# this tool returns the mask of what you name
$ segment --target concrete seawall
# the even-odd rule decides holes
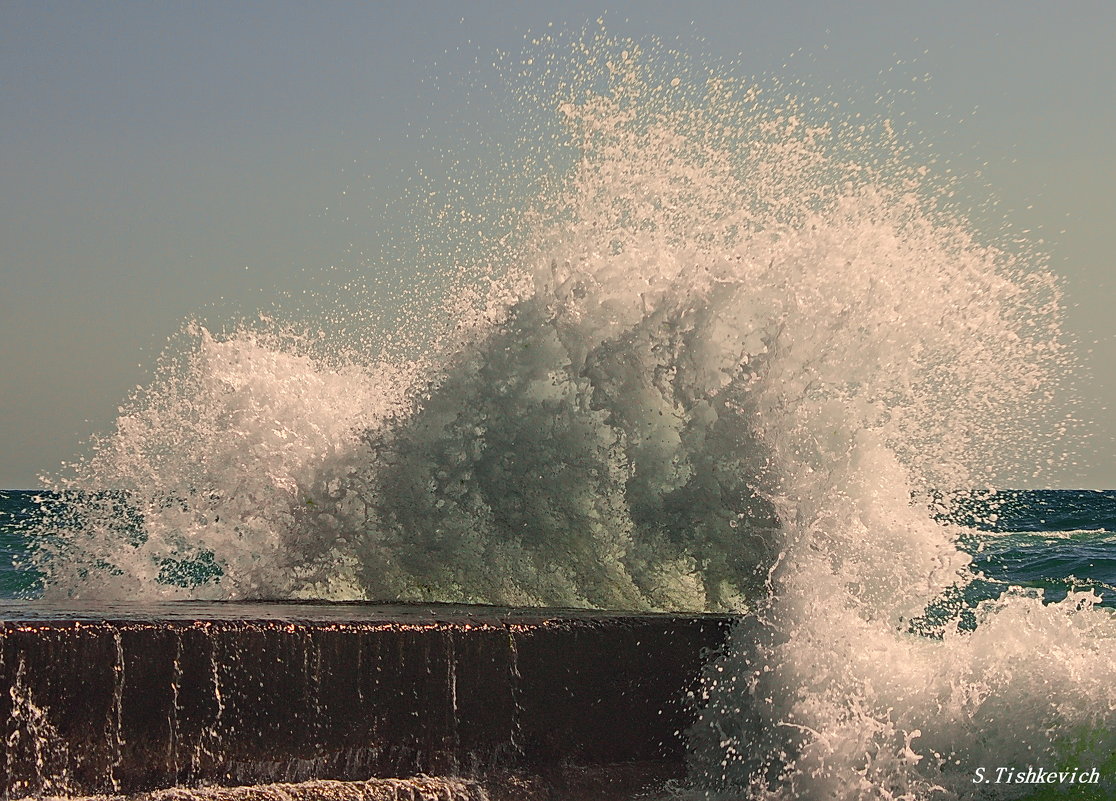
[[[684,742],[680,734],[693,719],[686,694],[694,685],[704,657],[722,644],[732,620],[715,616],[616,614],[476,607],[277,604],[164,604],[155,608],[71,611],[34,605],[0,609],[0,793],[5,799],[38,794],[132,793],[166,787],[429,775],[480,777],[512,773],[542,777],[576,768],[590,770],[637,765],[636,775],[665,777],[682,775]]]

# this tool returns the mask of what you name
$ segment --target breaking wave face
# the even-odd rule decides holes
[[[47,598],[359,598],[742,612],[732,643],[702,678],[702,717],[691,734],[694,787],[730,798],[865,798],[1012,797],[1013,787],[974,787],[974,769],[1027,764],[1089,768],[1114,751],[1116,625],[1082,593],[1055,605],[1018,593],[983,605],[975,632],[925,611],[969,579],[959,528],[939,521],[953,491],[1024,478],[1055,456],[1065,426],[1049,425],[1047,408],[1070,364],[1060,338],[1058,282],[1024,248],[990,245],[946,204],[952,188],[908,153],[887,121],[839,120],[829,105],[800,103],[777,85],[743,82],[672,55],[599,40],[582,50],[541,108],[555,111],[529,201],[481,258],[454,267],[450,298],[425,318],[437,332],[421,360],[345,350],[270,323],[215,336],[198,324],[187,325],[153,381],[124,407],[114,429],[55,486],[63,500],[50,508],[37,561]]]

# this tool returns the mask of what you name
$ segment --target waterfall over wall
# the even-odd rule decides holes
[[[275,615],[275,606],[229,605],[224,618],[179,612],[177,618],[88,620],[57,618],[0,622],[0,741],[6,744],[0,763],[0,797],[9,798],[44,793],[138,792],[161,787],[402,776],[419,774],[477,776],[500,770],[542,775],[562,764],[591,766],[645,762],[648,775],[675,776],[682,771],[684,731],[695,709],[684,700],[700,671],[702,654],[719,647],[728,630],[728,620],[714,616],[612,615],[462,607],[385,609],[360,605],[287,607],[287,618],[230,620],[229,613],[251,618],[259,610]]]

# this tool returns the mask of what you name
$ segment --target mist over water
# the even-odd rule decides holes
[[[447,297],[422,317],[430,345],[418,360],[375,348],[358,351],[269,319],[217,335],[195,322],[186,326],[151,382],[123,406],[115,428],[53,485],[63,499],[48,510],[35,561],[48,598],[353,598],[741,612],[731,648],[709,666],[702,685],[703,716],[692,733],[692,781],[698,790],[730,798],[1023,798],[1019,787],[973,785],[977,766],[1101,767],[1114,751],[1116,624],[1088,593],[1052,605],[1019,591],[981,606],[976,631],[962,631],[951,618],[920,626],[927,608],[971,579],[959,526],[940,521],[958,491],[1041,477],[1067,430],[1048,410],[1072,368],[1060,335],[1058,284],[1039,259],[975,230],[947,203],[951,188],[913,155],[886,119],[843,118],[826,102],[799,100],[777,83],[743,81],[665,50],[598,39],[523,69],[522,100],[535,104],[548,136],[527,169],[531,193],[476,258],[446,260]]]

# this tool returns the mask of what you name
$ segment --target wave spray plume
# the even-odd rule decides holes
[[[533,199],[479,258],[454,262],[451,298],[425,319],[446,322],[421,360],[345,351],[271,325],[244,326],[220,338],[193,324],[152,383],[124,407],[115,427],[65,479],[37,560],[47,597],[327,597],[741,612],[730,646],[706,671],[690,757],[694,791],[732,798],[931,799],[1023,796],[1019,787],[972,784],[978,766],[1100,766],[1114,751],[1116,625],[1088,593],[1052,605],[1019,591],[982,605],[974,632],[925,612],[971,578],[958,527],[940,521],[956,492],[1037,476],[1067,430],[1048,411],[1071,366],[1060,332],[1058,281],[1024,248],[987,240],[947,202],[953,188],[916,159],[887,121],[842,118],[827,104],[801,102],[774,82],[744,82],[656,47],[600,38],[575,48],[573,63],[538,57],[523,98],[548,111],[544,155],[529,161]]]

